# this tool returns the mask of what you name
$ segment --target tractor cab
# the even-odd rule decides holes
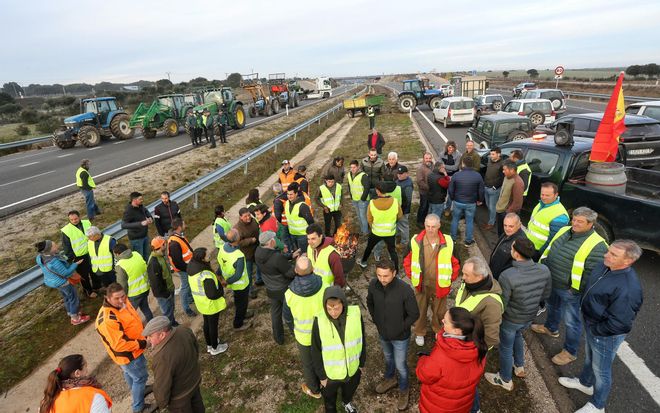
[[[162,95],[157,97],[159,104],[166,106],[173,110],[174,116],[176,118],[180,118],[180,115],[183,108],[186,105],[185,98],[182,94],[174,94],[170,95]]]
[[[423,82],[418,79],[413,79],[411,80],[407,80],[403,81],[403,91],[408,91],[412,92],[416,94],[423,91],[424,89]]]

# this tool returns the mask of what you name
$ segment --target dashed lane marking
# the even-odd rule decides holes
[[[74,155],[74,153],[68,153],[66,154],[65,154],[57,156],[57,158],[62,158]]]
[[[20,168],[25,167],[36,164],[41,163],[38,161],[34,161],[36,162],[33,162],[17,166]]]
[[[86,149],[89,151],[96,150],[102,148],[99,146],[95,147]]]
[[[8,186],[9,185],[20,182],[35,178],[41,176],[51,173],[55,172],[56,171],[52,170],[28,177],[17,180],[2,184],[0,184],[0,187]]]
[[[19,157],[10,157],[10,159],[6,159],[0,160],[0,163],[4,163],[11,162],[36,156],[42,155],[50,152],[61,151],[59,150],[61,149],[58,148],[51,150],[39,150],[38,153],[35,153]]]

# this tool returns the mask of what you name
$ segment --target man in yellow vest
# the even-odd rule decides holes
[[[319,224],[315,223],[308,226],[306,231],[308,241],[307,256],[312,262],[314,273],[320,276],[326,286],[335,285],[342,287],[346,284],[341,258],[333,246],[333,238],[324,236]]]
[[[510,155],[510,159],[516,163],[517,168],[517,172],[524,184],[524,191],[523,196],[526,197],[528,193],[529,187],[531,183],[531,179],[532,173],[531,169],[525,160],[523,154],[521,150],[514,150]]]
[[[453,255],[454,243],[451,237],[442,233],[440,229],[440,217],[435,214],[428,214],[425,220],[425,230],[414,236],[409,246],[409,250],[404,259],[404,270],[410,279],[415,290],[415,296],[420,312],[420,316],[414,326],[415,342],[420,347],[424,346],[427,329],[427,310],[430,303],[432,311],[431,324],[434,334],[442,329],[441,321],[447,309],[447,297],[450,292],[452,281],[456,280],[460,266],[458,259]]]
[[[61,228],[62,238],[62,252],[67,257],[70,262],[82,260],[76,270],[81,277],[81,284],[88,297],[93,298],[97,297],[96,291],[101,286],[99,280],[92,271],[90,257],[88,251],[88,240],[85,232],[92,226],[90,220],[80,220],[80,214],[76,209],[68,212],[68,218],[69,222]]]
[[[369,177],[365,172],[361,171],[359,163],[356,159],[350,162],[350,172],[348,176],[349,191],[351,195],[352,203],[359,221],[361,233],[363,236],[367,236],[369,232],[367,217],[367,211],[368,203],[367,198],[369,194]]]
[[[88,241],[88,251],[90,258],[92,272],[100,281],[102,286],[106,287],[117,280],[114,269],[114,262],[112,250],[116,244],[116,240],[112,237],[101,232],[97,226],[92,226],[87,229],[86,233]]]
[[[548,335],[552,337],[559,337],[559,325],[563,317],[566,326],[566,336],[562,351],[552,358],[553,363],[559,365],[566,365],[576,360],[582,332],[582,318],[580,314],[580,304],[583,292],[593,268],[602,262],[608,247],[606,242],[593,228],[598,216],[596,212],[586,207],[579,207],[573,213],[572,224],[559,230],[550,242],[541,257],[540,262],[546,265],[550,270],[552,278],[552,288],[550,296],[546,303],[548,316],[544,324],[532,324],[531,329],[536,333]]]
[[[310,208],[305,202],[304,195],[300,195],[298,191],[298,186],[295,182],[290,184],[286,191],[287,195],[287,200],[284,205],[284,212],[286,216],[288,228],[295,248],[300,249],[301,252],[305,252],[307,249],[306,227],[314,222],[313,216]]]
[[[336,183],[333,175],[328,175],[324,177],[324,184],[319,187],[317,198],[318,204],[322,207],[325,226],[325,234],[332,237],[342,223],[341,201],[342,199],[342,186],[340,183]],[[332,221],[334,221],[334,230],[331,230],[332,226]]]
[[[532,241],[537,251],[534,261],[538,261],[548,245],[557,232],[563,227],[568,225],[569,221],[569,215],[565,208],[561,203],[559,197],[558,188],[556,184],[552,182],[546,182],[541,185],[539,204],[533,210],[525,232],[527,237]]]
[[[249,289],[249,280],[246,260],[244,255],[239,248],[240,236],[239,232],[235,229],[231,229],[226,236],[227,240],[219,251],[217,258],[219,269],[224,280],[223,284],[233,291],[234,298],[235,314],[233,322],[233,328],[237,331],[243,331],[252,326],[252,320],[245,321],[245,319],[253,316],[253,313],[248,313]]]
[[[314,274],[311,261],[306,256],[301,256],[296,260],[295,270],[296,276],[285,293],[285,310],[290,312],[294,321],[294,335],[296,339],[303,369],[304,382],[301,386],[303,392],[309,396],[317,399],[321,398],[319,377],[315,374],[311,353],[312,329],[314,317],[323,311],[323,296],[325,287],[320,276]]]
[[[351,402],[360,382],[362,370],[366,360],[366,344],[363,323],[358,305],[348,305],[346,297],[341,288],[337,286],[331,286],[325,290],[323,298],[323,311],[316,316],[312,328],[312,337],[311,352],[315,373],[319,378],[326,412],[336,412],[336,404],[337,394],[341,388],[344,411],[350,413],[358,413],[356,409]]]
[[[100,215],[101,211],[96,202],[93,191],[96,186],[94,181],[89,173],[90,159],[83,159],[80,166],[76,172],[76,185],[84,195],[88,219],[93,220],[96,215]]]
[[[180,299],[182,308],[188,317],[193,317],[197,314],[189,307],[193,302],[193,298],[190,289],[188,278],[187,266],[192,258],[193,251],[191,245],[184,235],[185,223],[181,218],[175,218],[172,222],[172,231],[168,241],[168,251],[169,259],[175,273],[177,273],[180,279]]]
[[[147,322],[153,318],[153,314],[149,307],[148,296],[150,290],[147,271],[147,264],[140,254],[130,249],[125,245],[119,242],[112,250],[116,259],[116,265],[115,269],[117,281],[123,288],[129,300],[134,308],[141,310]]]
[[[367,109],[367,116],[369,120],[369,129],[374,129],[375,125],[375,116],[376,112],[374,107],[373,106],[369,106]]]

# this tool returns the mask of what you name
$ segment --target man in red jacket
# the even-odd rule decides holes
[[[404,269],[407,276],[411,279],[420,312],[420,316],[414,326],[414,331],[416,336],[415,341],[418,346],[424,346],[427,329],[427,310],[430,303],[432,310],[432,317],[431,324],[434,334],[441,330],[441,321],[446,311],[447,297],[450,291],[452,281],[457,279],[460,266],[458,259],[453,256],[453,239],[448,235],[444,235],[440,230],[440,217],[435,214],[429,214],[425,219],[425,230],[414,236],[410,243],[408,252],[404,259]]]

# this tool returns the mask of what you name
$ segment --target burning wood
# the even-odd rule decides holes
[[[342,259],[353,259],[357,251],[359,234],[351,234],[347,227],[347,223],[343,223],[337,230],[334,236],[334,240],[333,245],[339,254]]]

